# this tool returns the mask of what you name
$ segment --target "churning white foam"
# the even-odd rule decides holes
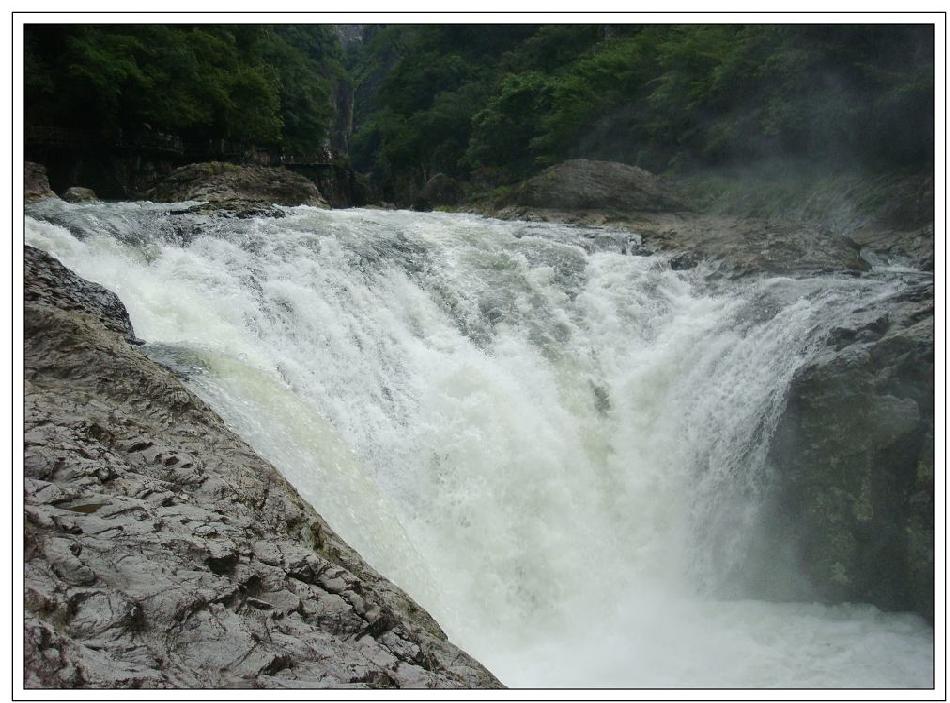
[[[512,686],[907,687],[933,684],[933,631],[915,615],[884,614],[871,607],[765,603],[741,599],[735,586],[769,479],[764,453],[788,383],[827,327],[895,285],[882,281],[846,279],[762,279],[740,283],[717,282],[703,269],[675,272],[662,257],[624,255],[624,237],[579,228],[493,221],[471,216],[293,208],[281,219],[200,218],[151,204],[70,205],[48,202],[27,218],[27,243],[49,250],[79,274],[117,291],[149,353],[185,372],[188,383],[289,480],[365,558],[429,609],[451,637]]]

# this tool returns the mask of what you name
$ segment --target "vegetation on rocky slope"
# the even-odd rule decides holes
[[[440,172],[488,188],[517,181],[568,158],[607,159],[662,172],[728,167],[767,159],[797,159],[824,170],[846,164],[852,169],[928,171],[933,155],[934,43],[932,27],[924,25],[399,25],[338,28],[330,25],[31,25],[25,32],[25,77],[27,120],[29,125],[139,132],[146,128],[193,142],[224,139],[296,155],[325,147],[328,133],[342,119],[353,132],[350,157],[357,171],[372,172],[383,199],[409,201],[430,177]]]
[[[224,139],[281,149],[290,153],[321,149],[335,114],[331,100],[334,82],[342,78],[341,52],[337,35],[330,25],[30,25],[25,30],[25,100],[28,125],[137,132],[147,128],[189,140]]]
[[[353,158],[358,169],[373,169],[384,188],[397,189],[406,181],[420,183],[438,171],[491,184],[512,182],[567,158],[609,159],[661,172],[737,164],[769,158],[794,158],[820,163],[823,169],[845,163],[861,169],[920,169],[929,166],[933,149],[933,31],[925,26],[719,25],[561,25],[484,27],[431,25],[384,27],[370,37],[355,62],[362,76],[375,76],[375,90],[357,102]]]

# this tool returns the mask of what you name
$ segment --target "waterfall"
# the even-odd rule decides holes
[[[763,602],[749,599],[742,583],[770,480],[765,451],[792,376],[850,311],[892,293],[901,282],[884,277],[726,280],[711,265],[675,272],[663,256],[639,256],[628,236],[578,227],[492,220],[466,215],[288,208],[281,219],[224,219],[187,214],[185,206],[132,203],[71,205],[50,200],[29,209],[25,241],[51,252],[76,272],[117,292],[148,354],[172,368],[264,457],[271,461],[366,560],[428,608],[455,642],[475,655],[509,686],[931,686],[934,632],[915,615],[882,613],[870,606]]]

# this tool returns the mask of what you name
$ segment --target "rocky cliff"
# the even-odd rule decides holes
[[[28,246],[25,251],[25,579],[25,686],[38,687],[495,687],[501,684],[477,662],[450,643],[435,621],[403,592],[362,561],[276,471],[226,428],[222,420],[170,373],[141,353],[124,307],[114,294],[71,273],[50,256]]]
[[[825,349],[793,378],[784,413],[774,434],[769,459],[774,471],[773,499],[763,545],[769,554],[787,559],[792,572],[804,575],[804,584],[781,580],[782,569],[761,576],[765,593],[781,597],[810,598],[833,602],[846,601],[869,602],[888,610],[913,610],[934,621],[934,290],[932,279],[906,289],[857,313],[847,326],[834,330]]]

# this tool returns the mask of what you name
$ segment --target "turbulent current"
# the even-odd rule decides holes
[[[172,368],[263,456],[272,462],[363,557],[431,612],[450,636],[510,686],[725,687],[913,687],[933,684],[933,631],[917,616],[881,612],[870,606],[764,602],[747,599],[741,577],[770,479],[765,453],[791,377],[849,310],[892,292],[899,282],[882,278],[765,278],[729,283],[705,268],[674,272],[663,256],[639,256],[628,236],[572,227],[496,221],[470,216],[288,207],[283,219],[210,219],[180,212],[185,206],[130,204],[71,205],[46,201],[26,217],[26,242],[52,252],[78,274],[116,291],[149,355]]]

